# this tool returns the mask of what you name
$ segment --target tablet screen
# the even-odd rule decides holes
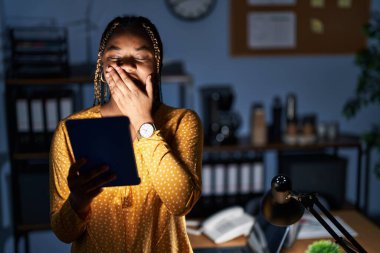
[[[106,117],[102,118],[82,119],[72,119],[65,122],[76,161],[84,157],[88,162],[80,169],[84,171],[93,169],[103,165],[108,165],[111,172],[116,173],[117,179],[112,181],[104,186],[113,186],[136,185],[140,183],[140,179],[138,175],[131,138],[129,126],[130,123],[128,117]]]

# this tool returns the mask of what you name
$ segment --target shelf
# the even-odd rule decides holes
[[[54,78],[56,77],[46,78],[42,77],[20,78],[12,78],[6,79],[5,83],[10,86],[15,85],[51,85],[74,84],[93,84],[94,79],[92,78],[92,74],[86,75],[82,74],[80,75],[71,76],[65,77],[60,77]],[[167,83],[171,84],[178,83],[181,85],[192,86],[192,77],[189,75],[180,75],[170,76],[168,75],[161,78],[162,83]]]
[[[9,87],[24,86],[39,86],[69,85],[74,84],[79,85],[80,89],[84,85],[90,84],[94,84],[93,73],[88,73],[89,66],[81,66],[79,67],[72,67],[68,72],[73,74],[67,76],[53,77],[39,77],[9,78],[5,80],[5,84]],[[193,79],[191,75],[183,74],[185,75],[165,75],[161,76],[161,83],[170,84],[172,85],[175,84],[179,86],[179,95],[180,107],[186,107],[186,105],[190,103],[192,106],[192,98],[189,99],[187,89],[192,88],[193,84]],[[95,71],[95,66],[92,70]]]
[[[260,146],[255,146],[249,143],[249,138],[244,138],[239,140],[237,144],[230,145],[210,146],[205,146],[203,150],[206,152],[220,152],[227,151],[225,152],[242,151],[264,151],[275,150],[279,151],[304,150],[311,150],[329,148],[347,148],[354,147],[358,148],[362,146],[361,145],[360,137],[352,135],[347,134],[343,134],[334,140],[319,140],[314,143],[302,145],[298,144],[293,145],[282,143],[268,143],[264,145]]]
[[[161,78],[161,82],[164,83],[180,83],[189,86],[191,86],[193,81],[191,76],[189,75],[163,75]]]
[[[51,229],[50,223],[45,223],[47,224],[27,224],[17,225],[17,229],[21,232],[38,231],[47,230]]]
[[[58,77],[44,78],[40,77],[28,78],[14,78],[6,79],[5,84],[8,86],[20,86],[39,85],[50,85],[54,86],[54,85],[75,84],[81,84],[79,85],[93,83],[93,79],[88,76],[74,76],[72,77]]]
[[[57,27],[15,27],[8,29],[9,50],[5,53],[7,66],[7,75],[14,77],[21,77],[54,76],[64,76],[68,74],[68,56],[67,33],[67,29],[62,27]]]
[[[201,197],[187,216],[189,218],[204,218],[209,216],[225,208],[238,205],[244,208],[247,203],[251,200],[257,198],[259,198],[264,194],[260,193],[251,193],[247,194],[240,194],[228,196],[229,195],[217,196],[206,196],[208,197],[201,196]]]
[[[234,145],[214,146],[204,146],[203,152],[230,152],[259,151],[280,150],[278,151],[295,150],[307,150],[329,148],[333,148],[356,147],[360,146],[360,138],[355,136],[349,135],[341,135],[337,140],[333,141],[320,141],[313,144],[303,145],[290,145],[282,143],[270,143],[263,146],[254,146],[248,143],[247,139],[241,139],[239,143]],[[48,153],[44,152],[27,152],[25,153],[14,153],[13,158],[18,160],[35,159],[41,159],[48,158]]]
[[[12,157],[15,160],[42,160],[46,159],[46,161],[49,157],[49,152],[26,152],[24,153],[14,153]]]

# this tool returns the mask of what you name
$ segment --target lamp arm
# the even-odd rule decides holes
[[[335,239],[336,243],[340,245],[346,252],[351,253],[368,253],[348,232],[320,202],[315,193],[305,194],[293,195],[292,197],[296,199],[316,218],[319,222],[332,236]],[[348,240],[348,241],[338,235],[324,219],[320,215],[314,208],[314,204],[319,208],[334,225]]]
[[[357,250],[364,253],[366,252],[365,250],[351,235],[335,218],[321,203],[317,197],[314,199],[316,199],[315,203],[316,205],[328,218],[342,233]]]

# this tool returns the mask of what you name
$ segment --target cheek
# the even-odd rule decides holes
[[[141,79],[141,80],[145,82],[146,78],[151,74],[155,72],[155,69],[154,69],[152,64],[149,64],[140,68],[139,69],[139,75]]]
[[[155,71],[155,67],[156,65],[155,60],[150,60],[150,61],[145,63],[144,66],[144,68],[148,69],[148,71],[153,72]]]

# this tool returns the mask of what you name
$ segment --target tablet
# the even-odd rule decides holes
[[[71,119],[66,121],[66,126],[70,140],[74,155],[76,160],[83,158],[87,160],[86,164],[81,168],[81,171],[87,171],[102,165],[108,165],[111,172],[115,173],[117,178],[104,186],[114,186],[139,185],[140,181],[135,160],[129,125],[130,125],[128,117],[105,117],[103,118],[79,119]]]

